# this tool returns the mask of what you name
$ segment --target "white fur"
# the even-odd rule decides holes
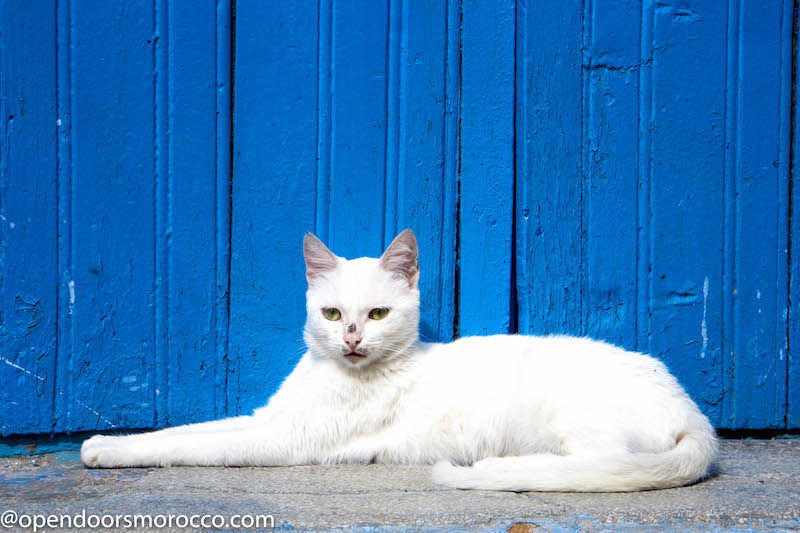
[[[95,436],[82,444],[82,462],[93,467],[193,465],[267,466],[349,462],[370,463],[436,464],[432,473],[436,482],[458,488],[559,491],[628,491],[670,487],[691,483],[705,477],[718,447],[712,426],[662,363],[653,358],[589,339],[563,336],[538,337],[515,335],[464,338],[441,345],[418,341],[419,295],[413,268],[387,272],[385,256],[381,260],[366,258],[347,261],[338,257],[334,268],[309,276],[305,338],[309,350],[267,405],[251,415],[123,437]],[[367,356],[354,361],[342,339],[347,326],[353,323],[363,337],[358,349]],[[368,311],[379,306],[392,309],[384,320],[369,320]],[[335,306],[343,316],[338,322],[325,319],[320,309]],[[394,252],[417,255],[405,231],[405,243]],[[318,244],[307,239],[307,257]]]

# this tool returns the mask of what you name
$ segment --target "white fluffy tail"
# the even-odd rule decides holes
[[[717,450],[717,442],[712,429],[699,428],[681,435],[674,448],[664,453],[634,453],[615,456],[547,455],[537,455],[513,457],[493,457],[476,462],[472,467],[457,467],[445,462],[435,465],[433,471],[433,481],[456,488],[517,491],[606,492],[621,492],[668,488],[689,484],[706,477]]]

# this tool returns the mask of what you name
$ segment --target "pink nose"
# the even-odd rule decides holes
[[[355,335],[349,334],[345,334],[344,339],[345,343],[351,351],[355,351],[356,348],[361,341],[362,340],[360,336],[356,337]]]

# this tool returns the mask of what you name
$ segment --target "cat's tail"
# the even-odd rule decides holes
[[[433,471],[433,481],[456,488],[517,491],[604,492],[623,492],[666,488],[686,485],[706,477],[717,450],[717,442],[713,430],[709,427],[686,432],[678,439],[675,448],[663,453],[630,453],[619,455],[590,456],[574,455],[537,455],[513,457],[493,457],[476,462],[472,467],[458,467],[445,462],[435,464]]]

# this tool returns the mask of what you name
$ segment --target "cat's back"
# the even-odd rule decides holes
[[[512,423],[515,413],[525,412],[523,419],[546,425],[551,421],[566,431],[571,427],[591,427],[598,430],[609,424],[623,432],[646,425],[648,420],[659,420],[660,426],[679,428],[686,416],[701,416],[678,382],[659,361],[652,357],[591,339],[565,336],[494,335],[462,338],[451,343],[421,345],[416,369],[414,401],[421,406],[418,412],[452,413],[461,413],[475,431],[499,417]]]
[[[421,344],[419,357],[424,372],[435,374],[473,376],[480,380],[501,382],[519,378],[548,387],[557,384],[608,385],[620,379],[631,377],[641,378],[648,383],[659,382],[671,387],[675,382],[663,364],[654,358],[637,352],[628,351],[608,343],[587,338],[561,335],[538,336],[524,335],[492,335],[464,337],[449,343]]]

